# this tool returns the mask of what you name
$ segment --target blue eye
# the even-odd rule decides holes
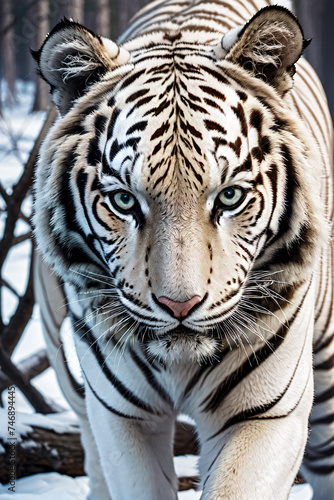
[[[130,211],[134,206],[136,202],[135,197],[129,193],[124,191],[120,192],[118,192],[113,195],[114,204],[119,208],[123,210],[124,211]]]
[[[237,205],[243,200],[244,196],[244,190],[239,187],[233,186],[225,189],[219,194],[219,198],[220,202],[224,205],[224,207],[229,209],[233,208]]]

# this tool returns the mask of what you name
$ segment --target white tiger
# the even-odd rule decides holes
[[[172,446],[175,419],[181,411],[196,421],[200,450],[201,500],[286,500],[299,468],[313,487],[315,500],[332,500],[334,489],[334,431],[333,247],[329,238],[333,216],[332,127],[323,90],[311,67],[300,57],[306,42],[297,19],[283,6],[270,6],[267,0],[194,1],[188,0],[157,0],[140,11],[118,44],[100,37],[73,21],[62,21],[51,32],[35,56],[42,76],[49,84],[60,115],[42,146],[35,184],[35,234],[44,263],[38,261],[36,291],[40,302],[48,346],[61,386],[80,419],[92,500],[176,500],[178,483],[173,466]],[[66,314],[56,276],[62,281],[84,380],[84,397],[68,369],[59,336],[60,325]],[[315,380],[315,401],[308,428]]]

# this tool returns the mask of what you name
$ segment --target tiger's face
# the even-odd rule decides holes
[[[53,235],[58,235],[57,243],[49,237],[50,260],[59,261],[68,274],[73,266],[97,266],[103,274],[112,277],[112,300],[118,312],[102,323],[106,331],[123,318],[147,345],[152,354],[173,359],[186,353],[197,360],[214,354],[226,337],[236,341],[258,309],[248,307],[254,296],[250,292],[256,276],[271,276],[284,270],[281,280],[286,287],[300,278],[300,271],[311,254],[316,236],[311,232],[309,219],[316,216],[315,206],[301,194],[310,189],[312,182],[301,175],[300,168],[311,160],[304,134],[290,116],[285,96],[288,77],[285,73],[275,88],[226,57],[219,61],[211,47],[193,50],[180,42],[154,50],[132,57],[133,65],[115,79],[115,71],[106,76],[78,101],[55,126],[44,154],[51,167],[47,182],[60,187],[48,207],[50,217],[44,224],[44,235],[51,223]],[[71,247],[66,241],[66,228],[68,236],[76,234]],[[94,279],[87,274],[81,288],[87,289],[87,281]],[[263,290],[255,299],[263,299]],[[66,257],[62,256],[67,245]],[[106,298],[101,294],[103,305]]]
[[[199,79],[196,69],[188,63],[186,72],[174,71],[171,64],[166,78],[166,63],[163,74],[153,85],[149,83],[150,73],[138,77],[140,91],[130,91],[126,86],[117,93],[113,110],[114,118],[111,137],[106,136],[102,162],[106,175],[101,176],[103,198],[100,216],[108,227],[110,219],[116,219],[121,228],[112,234],[117,240],[112,247],[107,248],[108,264],[113,273],[120,298],[134,318],[154,329],[157,335],[164,335],[183,326],[192,331],[207,333],[232,314],[237,307],[251,267],[266,238],[269,231],[275,232],[281,212],[272,217],[273,203],[271,175],[275,175],[272,163],[279,150],[280,142],[272,129],[270,140],[264,131],[276,127],[273,117],[255,97],[248,96],[232,81],[228,87],[220,82],[214,87],[207,87],[204,69]],[[194,304],[181,318],[176,306],[167,302],[186,303],[193,299]],[[203,68],[213,72],[215,67],[203,59]],[[152,97],[149,102],[139,103],[149,91]],[[286,183],[282,177],[281,188]]]

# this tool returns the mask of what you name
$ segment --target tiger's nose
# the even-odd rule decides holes
[[[201,297],[197,295],[188,300],[184,302],[176,302],[172,300],[165,297],[159,297],[158,302],[168,307],[173,313],[175,318],[180,319],[186,317],[193,307],[201,301]]]

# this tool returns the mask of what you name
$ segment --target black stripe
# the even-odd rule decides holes
[[[222,101],[226,101],[226,96],[222,93],[220,92],[216,89],[211,87],[205,86],[200,85],[199,88],[206,93]]]
[[[135,92],[128,97],[125,102],[127,103],[132,102],[147,94],[149,91],[149,89],[144,89],[146,88],[139,90]]]
[[[107,264],[104,260],[104,252],[101,241],[96,236],[89,217],[86,205],[85,192],[88,180],[88,175],[83,168],[78,171],[76,179],[76,183],[79,194],[81,205],[88,225],[92,235],[85,236],[85,242],[90,249],[97,257],[101,264],[102,265]],[[94,241],[97,241],[101,249],[101,255],[97,250],[94,245]],[[101,258],[103,260],[101,263]]]
[[[279,328],[270,341],[251,355],[249,356],[247,360],[230,375],[213,391],[202,401],[201,405],[206,405],[203,409],[204,412],[215,412],[220,406],[226,396],[246,377],[253,371],[255,370],[265,361],[278,349],[285,339],[289,331],[289,329],[295,320],[309,290],[307,290],[299,306],[293,315],[292,318]]]
[[[230,352],[230,348],[222,348],[218,354],[215,353],[215,363],[213,366],[211,363],[205,364],[198,370],[190,380],[187,385],[184,391],[184,398],[188,395],[203,376],[203,379],[201,385],[202,387],[204,382],[207,378],[219,365],[225,356]],[[218,358],[216,361],[216,356]]]
[[[161,125],[152,135],[150,139],[151,140],[153,140],[164,135],[169,129],[170,127],[170,125],[167,120],[166,122]]]
[[[208,371],[208,366],[205,365],[200,368],[200,369],[196,371],[195,375],[191,378],[186,387],[184,391],[184,396],[185,398],[188,394],[194,387],[198,382],[207,369]]]
[[[97,204],[101,197],[99,194],[97,194],[94,199],[92,206],[92,212],[94,216],[98,223],[108,231],[110,232],[113,229],[105,223],[100,217],[97,211]],[[103,202],[102,206],[107,207],[109,214],[110,212],[109,207],[104,203]]]
[[[149,95],[145,97],[144,97],[138,101],[136,103],[129,111],[126,116],[127,119],[136,109],[137,109],[151,101],[153,99],[154,95]]]
[[[213,435],[208,438],[208,441],[212,439],[226,430],[233,425],[247,421],[262,420],[276,420],[280,419],[285,418],[291,414],[298,406],[303,397],[309,381],[309,376],[308,378],[301,395],[296,404],[286,413],[278,415],[268,416],[263,415],[271,409],[283,398],[290,386],[294,378],[295,373],[301,359],[301,355],[300,356],[297,365],[291,378],[288,384],[282,393],[280,394],[270,402],[265,405],[258,406],[241,412],[232,417]],[[304,345],[301,353],[304,351],[305,341]]]
[[[92,260],[90,255],[86,252],[85,247],[88,247],[93,254],[101,261],[101,256],[97,251],[93,243],[92,237],[87,237],[82,230],[77,221],[76,214],[76,210],[73,199],[73,191],[71,185],[71,176],[73,167],[77,156],[72,150],[62,165],[64,168],[62,173],[61,188],[59,191],[59,203],[64,209],[62,213],[65,227],[63,233],[53,232],[55,243],[64,253],[67,261],[78,263],[82,262],[86,263]],[[56,216],[54,210],[50,215],[50,224],[54,226],[54,224],[59,222],[59,216]],[[78,234],[82,240],[81,246],[72,238],[71,232]],[[71,241],[71,247],[68,243],[70,237]],[[103,261],[100,265],[103,266]]]
[[[169,170],[169,168],[166,168],[165,172],[156,180],[153,186],[153,190],[157,187],[159,183],[163,182],[166,177],[167,177]]]
[[[100,114],[98,114],[95,116],[94,125],[95,128],[100,134],[103,133],[105,126],[106,123],[108,118],[104,115]]]
[[[121,85],[120,90],[124,89],[136,81],[141,75],[145,73],[146,69],[144,69],[132,74],[124,80],[122,84]]]
[[[215,70],[211,68],[205,66],[201,66],[202,71],[203,70],[212,76],[216,79],[221,83],[228,85],[230,85],[230,83],[222,74]]]
[[[231,108],[232,110],[236,115],[239,119],[241,128],[241,132],[244,137],[247,137],[248,133],[248,127],[246,118],[245,113],[243,107],[239,101],[236,107],[232,106]]]
[[[294,201],[296,192],[296,188],[299,187],[292,159],[292,155],[290,151],[286,145],[281,145],[281,154],[283,158],[285,166],[286,172],[286,182],[285,189],[284,206],[284,211],[282,215],[279,220],[278,229],[274,236],[270,241],[270,246],[277,241],[290,230],[290,225],[292,217]],[[276,256],[275,259],[277,261]]]
[[[331,345],[331,344],[334,340],[332,335],[330,335],[327,339],[323,340],[322,338],[320,339],[321,341],[317,343],[314,347],[313,352],[314,355],[318,354],[321,350],[325,349],[329,346]]]
[[[220,132],[221,134],[225,134],[227,133],[226,129],[217,123],[211,120],[205,119],[207,120],[204,120],[205,125],[208,130],[212,131],[212,130]]]
[[[135,406],[147,412],[152,414],[159,415],[159,413],[146,403],[139,398],[118,379],[115,374],[112,373],[107,363],[107,358],[103,354],[96,340],[92,334],[91,330],[87,328],[87,325],[82,325],[80,328],[78,333],[82,330],[85,332],[81,339],[85,340],[89,344],[90,348],[90,352],[92,352],[101,368],[102,371],[106,377],[119,394],[125,398],[129,402]]]
[[[151,386],[159,395],[163,400],[169,404],[173,404],[173,402],[166,390],[159,384],[150,368],[136,353],[130,346],[129,351],[134,361],[139,368],[141,370],[147,381]]]
[[[104,407],[109,411],[114,414],[123,418],[143,421],[144,419],[140,417],[131,416],[123,413],[115,409],[109,405],[103,400],[102,400],[92,387],[84,371],[83,372],[84,376],[87,383],[89,387],[93,394]]]
[[[307,460],[320,460],[326,458],[332,457],[334,454],[334,445],[326,449],[321,449],[317,446],[313,446],[312,448],[309,446],[305,454],[306,461]]]
[[[129,135],[133,133],[134,132],[139,131],[143,131],[146,129],[147,125],[147,120],[143,120],[133,125],[127,130],[126,135]]]

